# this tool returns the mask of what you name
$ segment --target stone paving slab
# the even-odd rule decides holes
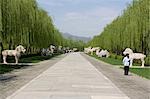
[[[37,77],[35,78],[27,84],[10,96],[6,99],[130,99],[121,91],[105,76],[100,72],[88,61],[79,53],[71,53],[63,59],[61,60],[50,68],[48,69]]]

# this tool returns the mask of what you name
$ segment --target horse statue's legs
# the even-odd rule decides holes
[[[16,64],[18,64],[18,58],[19,57],[15,56]]]
[[[142,66],[140,67],[144,67],[145,62],[143,58],[141,60],[142,62]],[[133,59],[130,59],[130,67],[131,67],[133,63]]]
[[[142,63],[142,66],[140,67],[144,67],[144,63],[145,63],[144,59],[141,59]]]
[[[130,67],[132,67],[133,63],[133,59],[130,59]]]
[[[7,64],[6,60],[7,56],[3,56],[3,63],[6,64]]]

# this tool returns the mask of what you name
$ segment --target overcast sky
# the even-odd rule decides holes
[[[121,14],[124,9],[126,8],[127,4],[131,3],[132,0],[37,0],[39,6],[47,11],[50,16],[52,16],[54,23],[59,30],[64,33],[69,33],[74,35],[88,37],[92,37],[99,34],[103,31],[103,29],[107,24],[111,23],[111,21]]]

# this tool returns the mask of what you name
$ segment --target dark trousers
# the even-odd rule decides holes
[[[129,70],[129,66],[124,66],[124,75],[128,75]]]

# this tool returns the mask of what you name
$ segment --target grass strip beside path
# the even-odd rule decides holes
[[[139,64],[134,64],[132,65],[137,65],[130,68],[130,72],[131,72],[145,78],[150,79],[150,68],[143,68],[139,67]],[[118,66],[123,69],[123,67],[122,60],[113,58],[112,57],[104,58],[98,57],[98,56],[94,54],[95,55],[89,55],[97,59],[110,64],[115,65],[113,66]]]
[[[56,54],[52,56],[39,56],[41,55],[26,57],[20,58],[19,63],[38,63],[38,62],[50,59],[53,57],[57,56],[60,54]],[[0,74],[4,74],[5,73],[10,72],[15,69],[20,69],[24,67],[30,66],[32,65],[25,64],[21,65],[15,64],[11,65],[7,64],[0,64]],[[14,57],[12,60],[12,57],[8,59],[8,63],[15,63]]]
[[[138,75],[148,79],[150,79],[150,68],[130,68],[130,72],[131,72]]]

